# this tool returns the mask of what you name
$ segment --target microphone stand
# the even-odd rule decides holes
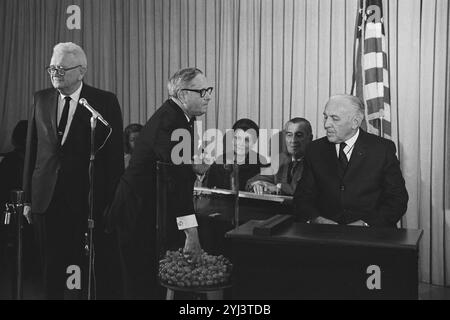
[[[15,275],[14,273],[15,281],[15,285],[13,288],[13,299],[19,300],[23,300],[23,243],[22,239],[23,229],[23,222],[24,194],[23,190],[12,190],[11,193],[11,203],[5,203],[5,209],[4,225],[10,225],[11,221],[11,217],[15,220],[16,226],[16,252]]]
[[[89,175],[89,190],[88,203],[89,207],[88,224],[88,230],[85,249],[88,256],[88,266],[89,270],[88,277],[88,300],[95,299],[95,287],[94,290],[94,295],[92,295],[92,286],[95,269],[94,268],[94,243],[93,239],[94,223],[94,192],[93,188],[94,180],[94,172],[95,150],[95,130],[97,122],[97,117],[93,115],[90,119],[91,129],[91,143],[90,152]]]
[[[239,227],[239,187],[240,189],[239,182],[239,166],[237,163],[236,159],[235,159],[233,164],[232,179],[231,189],[232,188],[234,192],[234,218],[233,220],[235,229]]]

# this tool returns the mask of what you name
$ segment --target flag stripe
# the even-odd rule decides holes
[[[365,98],[367,101],[382,97],[383,97],[384,93],[384,87],[383,83],[375,82],[376,83],[372,83],[365,85],[365,91],[364,89],[365,97]],[[385,99],[381,100],[384,101],[384,100]]]
[[[390,88],[385,85],[384,88],[384,97],[385,107],[386,105],[387,103],[390,107],[391,96],[390,95]]]
[[[365,85],[377,82],[379,82],[383,83],[384,71],[384,69],[380,68],[374,68],[370,69],[366,69],[365,72]]]
[[[379,111],[379,106],[382,105],[384,106],[384,97],[374,97],[376,98],[368,99],[367,98],[366,103],[368,110],[368,114],[369,114],[368,118],[370,119],[370,115]]]
[[[365,54],[374,53],[376,53],[382,51],[383,46],[382,39],[380,38],[373,38],[369,39],[366,39],[365,42]]]
[[[381,52],[376,52],[378,53],[369,53],[364,55],[364,69],[379,68],[387,68],[387,56],[386,54]]]
[[[372,38],[381,39],[382,35],[382,24],[380,23],[367,23],[366,28],[365,36],[366,40]]]

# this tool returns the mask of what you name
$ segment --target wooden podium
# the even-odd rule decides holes
[[[231,257],[233,265],[233,282],[232,299],[418,299],[418,244],[422,234],[422,230],[394,229],[332,225],[292,224],[277,233],[270,236],[255,236],[252,230],[262,222],[252,220],[227,233],[226,237],[231,249]]]

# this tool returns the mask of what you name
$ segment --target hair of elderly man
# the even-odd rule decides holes
[[[53,47],[53,54],[57,53],[68,54],[73,55],[74,57],[82,67],[87,68],[87,58],[85,53],[83,49],[78,45],[74,43],[70,42],[65,42],[67,43],[59,43]]]
[[[337,95],[331,96],[327,104],[333,100],[343,100],[347,102],[348,102],[348,104],[354,108],[355,112],[359,112],[362,117],[362,119],[364,119],[365,113],[365,108],[363,103],[359,97],[351,95],[345,94],[341,94]]]
[[[290,123],[294,124],[303,123],[305,124],[308,135],[312,135],[312,127],[310,123],[307,119],[299,117],[296,117],[289,120],[285,123],[284,129],[286,132]]]
[[[169,79],[167,86],[170,97],[178,98],[178,93],[181,89],[186,88],[193,79],[198,75],[204,73],[200,69],[196,68],[186,68],[178,71]]]

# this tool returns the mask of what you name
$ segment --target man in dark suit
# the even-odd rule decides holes
[[[184,251],[196,254],[201,252],[193,206],[193,188],[196,172],[205,171],[204,165],[191,165],[192,149],[199,147],[195,139],[193,125],[196,118],[206,112],[213,88],[209,86],[203,72],[195,68],[188,68],[177,71],[168,82],[169,97],[148,121],[140,133],[128,167],[121,178],[109,216],[111,225],[118,230],[124,280],[125,298],[132,299],[158,298],[157,271],[157,219],[161,219],[158,228],[164,235],[160,235],[164,240],[159,244],[168,249],[182,248],[184,240]],[[167,188],[167,200],[163,206],[167,205],[166,216],[157,218],[157,196],[164,192],[162,185],[157,185],[157,161],[169,164],[159,168],[165,174],[159,177],[164,180]],[[188,146],[184,150],[178,149],[180,145]]]
[[[87,70],[86,56],[81,47],[72,43],[59,43],[54,48],[50,65],[47,69],[54,87],[37,92],[34,96],[34,104],[29,121],[24,177],[24,189],[26,198],[30,205],[25,207],[24,213],[28,220],[33,222],[38,237],[43,265],[45,295],[47,299],[77,298],[86,293],[85,283],[87,276],[86,261],[84,251],[84,235],[87,231],[89,182],[90,138],[91,127],[90,123],[91,113],[77,102],[84,97],[92,107],[96,109],[111,126],[112,132],[108,139],[109,129],[98,121],[95,133],[94,212],[95,231],[94,238],[97,298],[110,297],[112,280],[104,278],[111,269],[106,256],[112,251],[113,244],[103,232],[104,228],[101,218],[106,206],[112,199],[115,187],[123,170],[122,119],[119,103],[114,94],[91,87],[81,82]],[[65,272],[71,264],[81,268],[81,282],[83,287],[79,291],[75,280],[73,290],[67,291],[66,281],[70,275]]]
[[[364,106],[358,97],[346,95],[338,95],[330,98],[325,108],[324,115],[324,125],[326,132],[326,137],[313,141],[306,150],[304,175],[297,187],[294,197],[296,212],[303,221],[326,224],[343,224],[366,225],[380,227],[396,227],[397,223],[406,212],[408,199],[408,195],[397,157],[395,145],[392,141],[367,133],[359,128],[364,118]]]
[[[257,175],[247,181],[247,190],[260,194],[268,193],[275,194],[288,195],[292,196],[294,194],[296,187],[302,176],[304,156],[306,148],[313,138],[311,125],[307,119],[297,117],[290,120],[285,124],[284,132],[286,151],[280,154],[278,171],[272,175]]]

